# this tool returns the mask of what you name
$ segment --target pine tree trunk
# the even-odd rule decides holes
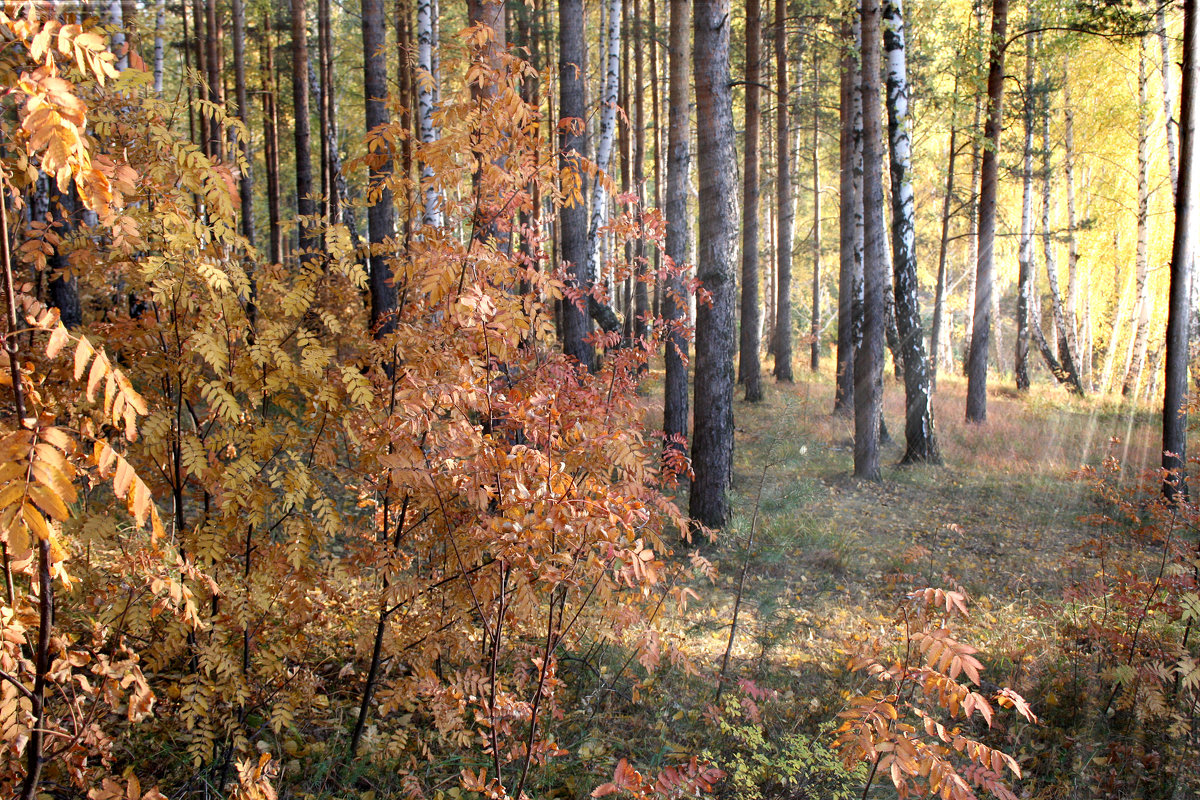
[[[761,309],[759,263],[760,123],[761,45],[762,37],[760,0],[746,0],[745,127],[742,216],[741,310],[738,379],[746,388],[745,399],[750,402],[762,401],[761,370],[759,358],[759,327],[761,323]]]
[[[641,17],[641,0],[634,0],[634,29],[635,51],[634,80],[638,90],[635,94],[633,174],[638,200],[638,215],[639,227],[644,220],[644,211],[647,200],[644,171],[646,158],[645,130],[646,126],[645,103],[645,77],[644,58],[645,42],[644,27]],[[647,269],[644,237],[639,235],[635,243],[634,278],[634,336],[643,341],[648,335],[647,317],[650,310],[646,279]],[[657,0],[648,0],[652,6]]]
[[[888,127],[890,147],[893,224],[893,263],[896,318],[904,367],[906,418],[905,430],[906,450],[901,463],[940,463],[941,459],[935,436],[928,367],[918,297],[915,227],[915,201],[912,183],[909,94],[903,9],[900,0],[885,0],[883,9],[884,41],[886,56]]]
[[[973,337],[974,311],[976,305],[977,279],[980,240],[979,235],[980,175],[981,163],[981,142],[980,135],[985,93],[976,88],[974,95],[974,111],[971,132],[972,143],[970,193],[968,208],[968,265],[966,271],[968,282],[968,293],[965,312],[964,339],[966,344],[963,361],[963,373],[965,377],[969,372],[970,346]],[[983,7],[986,0],[972,0],[975,23],[976,45],[976,58],[991,50],[983,30]],[[978,81],[978,69],[974,78]]]
[[[976,268],[976,286],[968,365],[968,382],[966,420],[970,423],[983,423],[986,419],[986,389],[988,365],[988,347],[991,322],[996,203],[998,183],[998,161],[1003,105],[1004,47],[1006,40],[1008,0],[993,0],[992,34],[990,40],[990,60],[987,86],[988,110],[984,133],[985,143],[980,170],[979,220],[978,227],[979,250]]]
[[[206,83],[209,79],[208,58],[208,49],[204,32],[206,28],[205,17],[205,8],[203,0],[192,0],[192,28],[194,40],[191,45],[194,51],[196,70]],[[210,158],[215,158],[216,154],[211,150],[211,121],[206,113],[198,112],[201,145],[203,152]],[[201,86],[199,93],[201,99],[209,99],[208,91]]]
[[[237,115],[245,127],[241,142],[242,158],[244,162],[241,166],[241,178],[239,184],[239,194],[241,210],[242,233],[252,248],[256,246],[256,239],[254,217],[253,182],[252,169],[254,158],[249,135],[250,114],[245,69],[245,17],[243,0],[232,0],[233,43],[235,67],[235,87],[237,107]]]
[[[282,263],[283,238],[280,203],[280,180],[277,106],[278,84],[276,77],[272,11],[268,10],[264,15],[265,47],[262,80],[264,138],[264,155],[266,170],[269,229],[269,255],[271,263]]]
[[[886,246],[884,241],[882,153],[883,134],[880,110],[880,54],[881,10],[879,0],[863,0],[861,17],[862,193],[862,211],[864,222],[862,340],[856,352],[854,366],[855,429],[854,476],[875,482],[881,479],[879,448],[882,393],[883,354],[886,322],[885,293],[888,287]]]
[[[820,168],[819,131],[820,111],[820,71],[819,44],[813,43],[813,120],[812,131],[811,164],[813,175],[813,227],[812,234],[813,262],[811,326],[810,367],[813,372],[818,372],[820,365],[821,303],[821,290],[823,266],[822,261],[822,215]]]
[[[662,160],[663,138],[661,124],[660,74],[657,13],[658,0],[649,0],[649,22],[651,34],[649,38],[650,56],[651,117],[653,152],[654,208],[663,209]],[[653,260],[654,292],[652,298],[651,315],[655,318],[661,317],[661,299],[662,291],[661,268],[661,250],[653,246],[652,251]]]
[[[854,372],[858,302],[861,284],[857,277],[860,271],[861,257],[857,220],[861,218],[861,187],[859,181],[861,161],[856,130],[860,123],[859,81],[858,58],[847,47],[841,63],[839,160],[840,202],[839,215],[840,227],[839,295],[837,339],[837,371],[834,413],[849,416],[854,408]],[[843,39],[858,39],[858,23],[856,18],[853,23],[848,20],[843,23]]]
[[[689,92],[689,0],[669,0],[668,87],[668,125],[665,212],[667,225],[665,251],[671,272],[664,282],[662,313],[668,330],[665,349],[664,432],[667,447],[685,453],[688,430],[688,338],[679,327],[688,319],[688,299],[684,291],[681,272],[689,253],[689,225],[687,203],[690,125]]]
[[[699,194],[697,275],[712,301],[697,307],[693,455],[693,479],[688,506],[693,520],[710,527],[722,527],[729,521],[730,509],[726,492],[731,483],[734,442],[733,412],[736,285],[734,257],[736,230],[736,159],[730,83],[729,50],[731,21],[729,0],[696,0],[694,7],[694,56]]]
[[[1175,205],[1175,217],[1166,341],[1163,419],[1163,468],[1175,474],[1164,481],[1164,493],[1169,500],[1187,496],[1186,463],[1188,341],[1191,277],[1195,256],[1195,208],[1198,200],[1196,163],[1200,156],[1197,152],[1196,137],[1200,123],[1200,24],[1197,0],[1185,0],[1179,172]]]
[[[222,54],[218,35],[219,25],[217,15],[216,0],[206,0],[205,9],[205,40],[206,48],[205,63],[207,67],[208,99],[212,104],[219,107],[223,105],[223,77],[221,67]],[[222,125],[210,120],[210,156],[215,159],[221,159],[223,155],[223,132]]]
[[[791,176],[789,118],[788,107],[789,85],[787,59],[786,0],[775,0],[774,22],[774,45],[777,111],[775,144],[777,168],[776,191],[776,241],[774,335],[773,340],[774,376],[777,382],[793,382],[792,311],[791,303],[793,215]]]
[[[298,215],[310,219],[317,214],[313,183],[310,143],[310,102],[309,83],[306,77],[309,73],[306,0],[292,0],[291,29],[292,34],[294,133],[297,200]],[[299,245],[302,260],[307,260],[320,249],[320,240],[314,233],[314,227],[311,222],[301,221]]]
[[[387,258],[391,253],[385,241],[395,234],[394,206],[392,193],[387,184],[395,168],[386,147],[371,161],[368,172],[370,203],[367,210],[368,235],[370,246],[369,269],[369,283],[371,303],[371,327],[375,337],[381,337],[395,330],[397,304],[397,292]],[[390,122],[387,100],[387,57],[383,0],[361,0],[364,73],[365,127],[369,134]]]
[[[1027,391],[1030,386],[1028,359],[1030,335],[1030,304],[1035,301],[1034,291],[1032,204],[1033,184],[1033,127],[1035,63],[1035,50],[1032,40],[1026,37],[1026,53],[1023,114],[1024,132],[1022,155],[1022,200],[1021,223],[1018,256],[1019,269],[1016,342],[1014,362],[1014,374],[1018,391]]]
[[[586,113],[584,87],[586,75],[583,0],[559,0],[559,16],[560,158],[560,172],[571,180],[571,185],[562,187],[567,194],[564,206],[559,211],[561,261],[566,263],[570,282],[576,290],[587,291],[591,284],[587,274],[587,212],[582,193],[586,184],[585,173],[579,161],[585,150],[585,125]],[[585,341],[589,328],[587,312],[576,303],[563,300],[563,338],[564,352],[590,368],[595,360],[590,342]],[[418,32],[422,27],[420,10],[418,16]],[[421,5],[427,5],[430,0],[420,0]],[[421,43],[421,52],[425,53],[426,45]]]

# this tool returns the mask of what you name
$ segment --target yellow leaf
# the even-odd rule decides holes
[[[55,358],[58,354],[69,341],[70,337],[65,327],[60,323],[55,328],[50,337],[46,347],[46,355],[50,358]]]
[[[86,338],[81,336],[77,345],[75,354],[74,379],[79,380],[82,376],[95,351],[91,344]]]

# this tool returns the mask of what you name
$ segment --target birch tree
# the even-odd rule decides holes
[[[589,284],[598,278],[602,266],[603,240],[600,229],[607,223],[608,211],[607,172],[611,163],[615,143],[620,71],[622,0],[609,0],[607,33],[605,43],[605,80],[600,112],[600,124],[597,143],[595,163],[599,173],[593,183],[588,231],[588,249],[586,273],[586,279]]]
[[[1149,129],[1146,62],[1146,37],[1142,35],[1139,39],[1138,86],[1137,162],[1138,166],[1137,185],[1137,213],[1136,274],[1136,298],[1130,363],[1125,374],[1121,394],[1128,399],[1136,397],[1147,355],[1151,300],[1148,291],[1149,264],[1148,259],[1149,233]]]
[[[419,137],[422,143],[428,145],[438,140],[438,133],[433,117],[437,87],[437,72],[435,62],[435,53],[437,46],[434,35],[435,16],[432,0],[417,0],[417,18],[416,29],[418,46],[417,117]],[[433,183],[433,169],[424,162],[421,166],[421,178],[423,186],[423,224],[438,227],[442,226],[443,217],[440,205],[439,193]]]
[[[855,42],[855,49],[846,48],[843,54],[841,76],[839,181],[841,190],[840,221],[839,298],[837,340],[837,371],[834,414],[850,415],[854,408],[854,364],[862,286],[861,185],[862,170],[861,149],[861,72],[858,67],[859,22],[856,16],[843,24],[843,39]]]
[[[935,436],[928,367],[918,299],[915,229],[915,203],[912,181],[909,92],[903,10],[900,0],[883,0],[883,37],[886,61],[888,126],[892,193],[892,246],[896,319],[903,361],[906,405],[905,439],[906,449],[901,463],[939,463],[941,459]]]

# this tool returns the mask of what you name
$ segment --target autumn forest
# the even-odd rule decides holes
[[[1188,434],[1200,387],[1198,2],[1193,0],[7,0],[0,4],[0,561],[0,794],[25,800],[694,798],[753,800],[1197,798],[1200,786],[1200,507]]]

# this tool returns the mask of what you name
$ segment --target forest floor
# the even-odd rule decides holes
[[[981,650],[984,663],[1000,667],[988,677],[1000,684],[1021,677],[1022,664],[1035,664],[1055,633],[1047,604],[1061,606],[1064,586],[1091,573],[1086,543],[1092,532],[1079,518],[1096,510],[1094,484],[1077,473],[1084,466],[1099,466],[1106,456],[1118,458],[1130,480],[1159,462],[1161,424],[1153,409],[1093,397],[1079,398],[1044,383],[1025,396],[993,377],[988,400],[988,422],[980,427],[964,423],[965,381],[956,375],[941,375],[933,402],[943,466],[898,466],[903,453],[903,385],[888,376],[885,388],[885,418],[892,440],[882,448],[883,481],[869,484],[852,478],[853,419],[833,416],[833,373],[799,371],[794,385],[779,385],[765,378],[766,400],[758,405],[736,400],[736,456],[732,523],[716,543],[701,550],[719,566],[720,576],[674,625],[681,644],[707,662],[701,672],[717,671],[726,647],[742,569],[746,574],[728,681],[746,677],[803,698],[810,722],[831,721],[842,708],[846,661],[855,649],[876,638],[895,641],[894,610],[905,591],[928,586],[964,589],[972,602],[969,640]],[[655,375],[647,394],[653,398],[661,375]]]

